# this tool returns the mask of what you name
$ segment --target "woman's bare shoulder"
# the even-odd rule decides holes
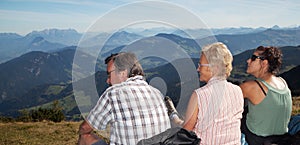
[[[242,89],[248,89],[253,87],[256,86],[257,82],[256,84],[255,80],[249,80],[245,81],[239,85]]]

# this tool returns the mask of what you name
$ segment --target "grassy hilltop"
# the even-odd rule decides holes
[[[78,137],[78,134],[77,134],[79,126],[81,122],[65,122],[55,123],[47,121],[42,121],[44,122],[30,122],[28,123],[18,122],[0,123],[0,145],[42,145],[40,144],[47,145],[75,145],[77,141]],[[102,136],[107,137],[109,136],[108,131],[102,131],[98,133],[102,135]]]
[[[0,123],[0,145],[16,145],[14,144],[21,145],[41,145],[39,144],[48,145],[75,145],[77,141],[78,137],[78,129],[81,122],[65,122],[65,121],[57,123],[46,121],[40,122],[30,122],[26,123],[22,122],[16,122]],[[292,115],[300,114],[300,96],[298,97],[293,97],[293,110]],[[109,137],[109,133],[108,129],[105,131],[98,132],[103,138],[108,139]]]

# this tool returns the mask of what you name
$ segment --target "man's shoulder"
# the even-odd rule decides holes
[[[126,81],[119,84],[116,84],[106,89],[104,93],[107,93],[115,91],[128,90],[131,88],[134,89],[138,89],[136,88],[143,89],[148,88],[157,90],[157,89],[147,83],[147,82],[143,80],[140,80],[136,81]]]

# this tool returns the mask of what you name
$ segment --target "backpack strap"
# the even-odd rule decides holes
[[[257,80],[254,80],[259,86],[262,91],[264,94],[265,96],[266,94],[266,93],[262,86],[261,85]]]

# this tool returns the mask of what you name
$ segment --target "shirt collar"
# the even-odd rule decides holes
[[[139,75],[132,77],[128,78],[125,82],[133,81],[140,80],[144,80],[144,77],[140,75]]]
[[[221,77],[213,77],[207,82],[210,83],[218,81],[222,81],[227,80],[225,78]]]

